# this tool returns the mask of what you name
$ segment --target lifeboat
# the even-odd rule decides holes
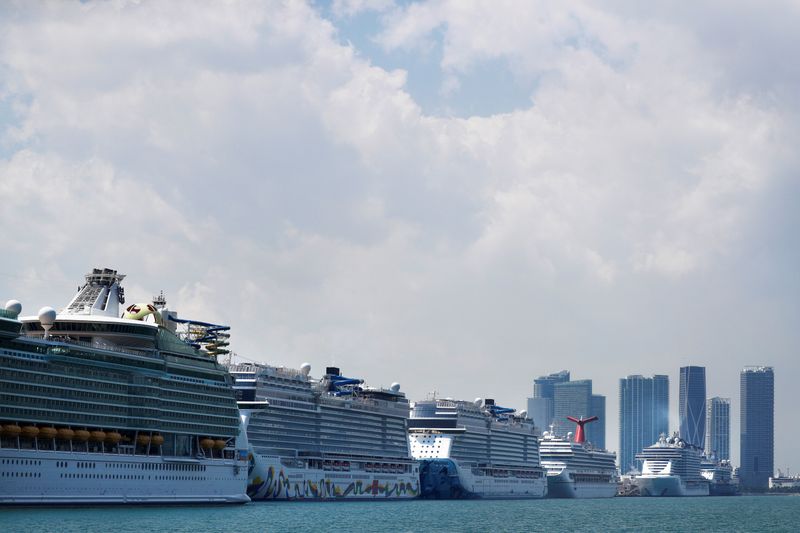
[[[61,428],[57,430],[57,437],[62,440],[70,440],[75,436],[75,432],[71,429],[67,428]]]
[[[100,442],[104,441],[106,439],[106,435],[105,431],[97,430],[95,431],[90,432],[90,439],[91,441]]]
[[[58,432],[55,428],[51,427],[44,427],[40,429],[39,437],[45,439],[51,439],[55,438]]]
[[[82,429],[74,432],[74,439],[81,442],[86,442],[90,437],[90,432],[84,429]]]
[[[216,450],[221,450],[225,448],[227,444],[225,440],[218,439],[214,441],[213,448]]]
[[[2,426],[2,435],[10,437],[15,437],[19,436],[22,431],[22,429],[19,425],[15,424],[8,424]]]
[[[161,446],[164,442],[164,437],[159,434],[155,434],[157,435],[153,435],[151,439],[151,443],[156,446]]]
[[[119,433],[115,431],[110,431],[112,432],[108,432],[105,436],[105,442],[112,444],[117,444],[122,439],[122,435]]]
[[[201,448],[206,449],[210,449],[214,447],[215,441],[209,438],[205,438],[200,441],[200,444]]]
[[[144,446],[148,445],[149,444],[151,439],[149,435],[139,434],[136,440],[137,444]]]
[[[39,429],[35,426],[30,425],[28,426],[22,426],[22,436],[28,438],[33,438],[37,437],[39,433]]]

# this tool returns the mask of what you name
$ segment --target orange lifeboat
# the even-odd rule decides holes
[[[75,432],[71,429],[67,428],[61,428],[57,430],[57,437],[62,440],[70,440],[75,436]]]
[[[35,426],[30,425],[22,427],[22,436],[28,438],[36,438],[39,434],[39,429]]]
[[[101,442],[105,440],[106,438],[106,434],[105,432],[100,430],[95,430],[97,431],[92,431],[90,434],[90,440],[97,442]]]
[[[136,440],[137,444],[144,446],[148,445],[149,444],[151,439],[149,435],[139,434]]]
[[[157,435],[153,435],[151,439],[151,443],[155,446],[161,446],[164,442],[164,437],[159,434],[155,434]]]
[[[122,439],[122,435],[119,433],[115,431],[110,431],[112,432],[108,432],[105,436],[105,442],[112,444],[117,444]]]
[[[81,442],[86,442],[90,437],[90,432],[84,429],[82,429],[74,432],[74,439]]]
[[[51,439],[55,438],[58,432],[55,428],[51,427],[44,427],[40,429],[39,437],[45,439]]]
[[[20,426],[16,424],[8,424],[2,426],[2,433],[4,436],[15,437],[19,436],[22,430]]]
[[[227,444],[225,440],[218,439],[214,441],[213,448],[216,450],[221,450],[225,448]]]
[[[209,438],[205,438],[200,441],[200,444],[201,448],[206,449],[210,449],[214,447],[215,441]]]

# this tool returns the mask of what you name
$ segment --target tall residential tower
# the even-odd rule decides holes
[[[680,367],[679,410],[680,436],[689,443],[701,448],[705,448],[706,399],[706,390],[705,367],[695,366]]]
[[[665,375],[656,375],[651,378],[646,378],[640,375],[633,375],[620,379],[619,401],[620,433],[620,448],[618,456],[620,471],[625,473],[636,467],[634,456],[644,448],[657,442],[661,433],[668,434],[669,428],[669,378]]]
[[[529,416],[533,419],[536,426],[542,430],[546,430],[553,422],[554,414],[554,385],[558,383],[568,382],[570,379],[570,373],[566,369],[546,376],[541,376],[534,379],[533,397],[528,399],[528,410]]]
[[[767,490],[769,477],[774,473],[774,375],[772,367],[745,367],[740,374],[740,462],[739,477],[741,486],[745,489],[756,490]]]
[[[705,452],[708,457],[713,457],[717,460],[730,460],[730,399],[726,398],[714,397],[707,400],[706,413],[706,433]]]
[[[598,416],[600,420],[597,424],[591,424],[586,427],[586,440],[598,448],[605,448],[605,396],[592,394],[592,380],[576,380],[554,384],[554,422],[556,435],[565,435],[569,432],[574,431],[574,423],[567,420],[567,416],[580,417]]]

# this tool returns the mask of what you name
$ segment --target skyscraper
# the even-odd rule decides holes
[[[589,416],[598,416],[598,421],[593,424],[586,425],[586,437],[588,441],[592,443],[597,447],[605,449],[605,437],[606,423],[605,419],[606,411],[606,397],[602,395],[592,394],[591,399],[590,411]]]
[[[680,436],[689,443],[704,449],[705,438],[706,408],[706,390],[705,367],[695,366],[680,367],[679,410]]]
[[[669,378],[665,375],[656,375],[652,378],[646,378],[640,375],[633,375],[620,379],[619,399],[620,433],[620,448],[618,458],[620,470],[624,473],[637,466],[635,462],[635,455],[645,447],[654,444],[662,433],[668,434],[669,426]]]
[[[553,421],[554,415],[554,384],[559,383],[568,382],[570,379],[570,373],[566,369],[546,376],[540,376],[534,380],[533,397],[528,399],[528,409],[529,415],[534,421],[536,426],[544,430],[546,430]]]
[[[718,460],[730,460],[730,399],[726,398],[715,397],[707,400],[706,413],[707,411],[706,424],[706,438],[705,451],[707,456],[712,456]]]
[[[575,428],[574,423],[567,420],[566,416],[580,417],[599,416],[600,422],[586,426],[586,440],[598,447],[605,447],[605,396],[592,394],[592,380],[577,380],[558,383],[554,385],[554,423],[556,435],[565,435],[569,432],[574,432]]]
[[[763,490],[768,488],[768,479],[774,472],[774,375],[772,367],[745,367],[740,374],[740,460],[739,479],[743,488],[753,490]]]

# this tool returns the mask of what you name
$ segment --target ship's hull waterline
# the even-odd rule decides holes
[[[424,459],[420,461],[421,496],[432,499],[539,499],[545,497],[548,487],[545,477],[525,477],[513,475],[493,475],[486,473],[485,469],[463,466],[453,459]]]
[[[0,449],[0,463],[2,467],[0,487],[0,504],[5,505],[162,504],[241,504],[249,502],[250,498],[243,491],[247,478],[247,468],[241,467],[241,462],[227,459],[185,459],[79,452]]]
[[[571,479],[567,470],[557,474],[548,474],[547,478],[548,484],[548,498],[568,498],[578,499],[609,498],[615,496],[618,489],[616,481],[608,482],[597,482],[585,481],[577,482]]]
[[[394,500],[416,498],[419,494],[419,477],[416,472],[402,473],[371,473],[359,471],[348,472],[327,470],[300,466],[287,466],[280,457],[252,454],[247,494],[255,501],[262,500],[320,501],[325,500]]]
[[[640,496],[655,497],[673,497],[696,496],[709,496],[709,484],[705,482],[689,483],[684,482],[678,475],[671,475],[669,476],[641,476],[636,478],[636,483],[639,489]]]

